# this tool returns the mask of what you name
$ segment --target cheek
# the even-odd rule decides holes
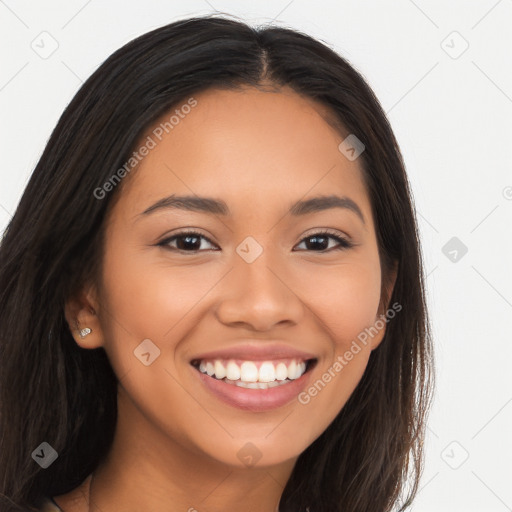
[[[366,328],[374,324],[377,314],[380,300],[381,284],[380,262],[370,254],[368,256],[348,258],[343,264],[335,267],[319,267],[308,274],[312,277],[307,280],[297,280],[300,284],[302,296],[317,318],[325,327],[328,335],[334,343],[337,351],[342,350]]]
[[[367,340],[367,329],[375,324],[380,300],[381,275],[379,259],[369,252],[349,258],[335,269],[326,267],[311,273],[314,279],[303,282],[303,295],[308,297],[307,304],[314,313],[318,324],[322,326],[330,343],[325,353],[325,358],[320,361],[315,377],[308,388],[297,398],[309,413],[320,419],[317,435],[322,431],[320,425],[332,421],[347,402],[360,380],[367,366],[371,351],[369,343],[361,340]]]
[[[184,391],[181,382],[185,370],[175,360],[180,340],[188,334],[195,324],[196,316],[201,307],[201,301],[226,271],[220,268],[216,276],[210,267],[191,264],[172,266],[162,258],[149,256],[146,250],[117,250],[113,242],[104,260],[104,305],[107,312],[104,323],[105,347],[109,360],[124,392],[123,398],[129,397],[153,424],[160,425],[163,431],[172,432],[172,436],[183,444],[188,443],[188,434],[183,434],[187,430],[194,430],[192,417],[202,417],[210,430],[214,431],[218,426],[204,413],[204,409]],[[138,346],[148,338],[160,352],[151,364],[146,366],[135,356],[140,353]],[[183,416],[180,421],[176,421],[176,410]],[[129,409],[123,409],[124,415],[130,415]],[[150,350],[154,350],[152,345],[143,345]]]
[[[207,266],[187,265],[170,266],[163,258],[148,257],[147,251],[141,250],[116,254],[115,248],[105,259],[104,272],[106,307],[111,309],[115,321],[119,324],[116,328],[122,327],[136,338],[162,339],[198,304],[212,286],[212,272],[203,271]]]

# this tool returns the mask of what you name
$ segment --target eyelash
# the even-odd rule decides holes
[[[343,237],[328,230],[324,230],[322,231],[313,233],[303,238],[299,243],[299,244],[308,239],[323,236],[329,238],[335,239],[339,245],[333,248],[321,250],[322,251],[309,251],[312,252],[326,253],[332,251],[350,249],[356,245]],[[202,252],[204,251],[196,250],[187,251],[169,246],[170,242],[182,237],[192,236],[190,235],[202,238],[210,243],[210,244],[215,245],[210,239],[198,231],[190,230],[175,234],[171,237],[165,239],[158,243],[157,245],[173,251],[193,253]]]

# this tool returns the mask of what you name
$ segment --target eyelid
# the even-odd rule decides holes
[[[342,238],[343,238],[348,241],[350,241],[350,236],[347,234],[341,231],[335,229],[329,228],[313,228],[310,230],[306,231],[306,233],[302,235],[301,236],[301,241],[305,238],[317,234],[321,233],[325,233],[336,236]]]

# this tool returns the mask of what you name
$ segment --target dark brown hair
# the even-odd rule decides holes
[[[45,497],[65,494],[79,485],[105,458],[112,443],[117,416],[117,380],[103,349],[83,350],[75,343],[64,317],[64,305],[86,279],[98,278],[101,261],[105,213],[121,187],[99,200],[93,194],[126,162],[142,134],[166,111],[194,93],[215,87],[233,90],[242,86],[261,87],[264,82],[287,87],[326,106],[347,133],[355,134],[366,146],[359,159],[372,208],[383,275],[383,303],[396,302],[403,308],[387,326],[384,340],[371,354],[365,373],[345,406],[321,436],[301,454],[282,493],[280,512],[316,511],[384,512],[401,503],[400,511],[408,507],[417,491],[423,460],[422,444],[433,384],[432,346],[426,307],[420,245],[409,185],[400,151],[387,118],[373,92],[353,66],[326,45],[297,31],[272,26],[253,28],[239,21],[215,16],[179,20],[134,39],[110,56],[83,85],[58,121],[1,241],[0,252],[0,510],[7,512],[38,508]],[[30,455],[45,440],[60,454],[46,470],[41,468]],[[398,272],[391,297],[384,296],[394,264]]]

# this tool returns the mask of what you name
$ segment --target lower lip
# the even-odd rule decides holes
[[[311,370],[305,373],[297,379],[293,380],[286,384],[266,389],[251,389],[245,388],[232,384],[228,384],[204,374],[194,367],[192,369],[206,387],[210,391],[220,399],[231,406],[241,409],[251,411],[267,411],[281,407],[296,399],[306,386],[310,376]]]

